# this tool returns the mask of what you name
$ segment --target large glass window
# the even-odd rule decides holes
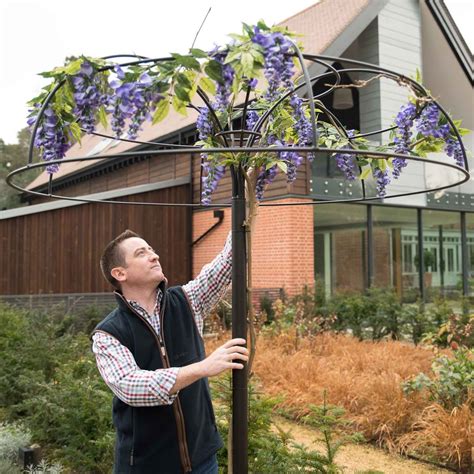
[[[458,299],[462,294],[462,274],[460,213],[456,212],[427,210],[423,210],[423,238],[424,260],[424,281],[427,299],[432,300],[434,295],[441,294],[447,297]]]
[[[416,209],[401,208],[385,206],[372,206],[373,223],[374,285],[382,287],[393,287],[402,300],[407,302],[416,300],[419,294],[419,276],[415,258],[417,253],[418,238],[417,231],[417,213]]]
[[[367,276],[367,249],[366,245],[367,239],[367,207],[363,205],[339,204],[314,205],[315,220],[315,277],[323,280],[327,295],[339,291],[362,291],[366,288]]]
[[[474,213],[466,213],[467,254],[467,260],[469,283],[469,294],[470,296],[474,294]]]

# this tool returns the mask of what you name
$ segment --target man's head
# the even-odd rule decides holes
[[[165,278],[162,271],[158,256],[150,245],[136,233],[130,230],[126,230],[110,242],[105,248],[100,261],[100,267],[105,278],[117,289],[123,289],[124,286],[156,286]]]

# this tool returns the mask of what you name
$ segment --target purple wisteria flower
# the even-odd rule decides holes
[[[58,118],[52,108],[48,107],[45,111],[37,130],[34,143],[35,147],[40,149],[42,159],[46,161],[58,160],[63,158],[71,145],[69,138],[65,133]],[[59,169],[59,165],[55,163],[46,167],[46,171],[50,174],[56,173]],[[30,117],[28,123],[33,126],[38,117]]]
[[[416,122],[416,130],[424,136],[431,136],[435,138],[440,138],[445,139],[448,137],[450,130],[449,124],[439,125],[440,113],[441,112],[437,105],[433,103],[430,103],[424,108]]]
[[[116,137],[120,137],[125,127],[126,119],[130,120],[129,128],[127,132],[128,138],[135,139],[144,121],[151,118],[151,112],[159,101],[164,97],[153,90],[153,82],[150,76],[146,72],[141,74],[137,81],[133,82],[122,82],[125,77],[122,69],[117,65],[114,70],[118,78],[110,80],[109,84],[114,93],[110,99],[107,111],[112,114],[111,121],[111,126]]]
[[[253,130],[253,128],[256,124],[259,118],[259,114],[254,110],[249,110],[248,112],[247,110],[246,123],[246,128],[249,130]]]
[[[224,64],[225,60],[227,57],[227,51],[220,51],[216,48],[211,54],[211,57],[221,65],[222,75],[222,82],[217,82],[215,101],[214,105],[218,111],[224,112],[229,104],[229,98],[231,94],[233,79],[234,81],[235,72],[233,68],[230,64]]]
[[[355,170],[356,172],[355,158],[353,154],[347,153],[337,153],[333,155],[336,162],[337,167],[343,172],[347,180],[352,181],[356,179]],[[355,134],[355,130],[347,130],[347,134],[348,138],[352,138]],[[342,147],[345,148],[349,148],[349,145]]]
[[[199,113],[196,124],[199,135],[199,140],[205,140],[212,134],[213,128],[210,119],[210,112],[207,106],[199,107]]]
[[[265,96],[268,100],[272,101],[278,98],[281,93],[278,89],[282,86],[288,88],[293,88],[291,80],[294,73],[294,66],[292,56],[292,44],[290,40],[281,33],[277,32],[269,33],[263,32],[255,26],[252,41],[262,47],[264,51],[265,62],[264,67],[264,75],[268,82],[268,87],[266,91]]]
[[[107,106],[109,98],[107,94],[101,92],[100,83],[101,81],[100,76],[95,74],[92,66],[89,62],[84,61],[79,72],[71,78],[72,85],[74,90],[73,95],[75,103],[73,113],[77,118],[77,122],[87,134],[95,132],[96,116],[96,112],[100,106]]]
[[[258,201],[262,201],[265,187],[273,181],[277,174],[278,168],[276,164],[268,169],[263,168],[260,172],[257,178],[256,183],[256,197]]]
[[[412,134],[412,129],[416,115],[416,106],[411,103],[402,106],[395,119],[395,123],[398,127],[394,138],[395,148],[395,152],[401,154],[409,154]],[[399,177],[402,169],[407,166],[407,161],[403,158],[395,157],[392,162],[393,166],[392,176],[396,179]]]
[[[219,182],[225,174],[225,166],[220,165],[216,166],[210,166],[210,162],[205,162],[202,164],[203,170],[202,186],[201,203],[204,205],[209,205],[211,202],[211,195],[216,189]]]
[[[450,136],[446,141],[445,145],[444,150],[449,157],[453,157],[457,165],[464,168],[465,168],[463,151],[460,143],[458,140]]]
[[[378,169],[378,167],[373,170],[373,174],[376,181],[377,196],[382,197],[386,196],[386,187],[390,182],[389,172],[387,167],[383,172],[379,167]]]

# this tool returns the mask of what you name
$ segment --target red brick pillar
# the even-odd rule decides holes
[[[314,221],[313,206],[283,206],[279,207],[259,207],[253,240],[253,286],[257,300],[268,289],[273,297],[282,287],[288,296],[299,294],[305,284],[312,285],[314,281],[314,237],[313,233]],[[193,250],[193,275],[196,276],[204,264],[209,263],[221,249],[231,226],[231,220],[230,209],[226,209],[223,223],[196,245]],[[193,216],[193,241],[213,225],[217,221],[213,217],[213,210],[207,211],[196,211]],[[275,202],[300,202],[305,200],[300,198],[286,198]]]

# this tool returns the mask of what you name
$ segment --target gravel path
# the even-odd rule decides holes
[[[367,444],[349,444],[341,448],[336,457],[336,463],[343,468],[345,474],[354,474],[365,471],[371,470],[378,473],[391,474],[432,474],[437,473],[441,474],[453,472],[448,470],[438,468],[430,465],[405,458],[394,454],[390,454],[382,450]],[[281,417],[275,417],[274,424],[285,431],[290,431],[295,441],[306,446],[314,448],[318,450],[323,450],[323,445],[319,442],[314,442],[315,438],[319,438],[319,434],[316,429],[298,424]]]

